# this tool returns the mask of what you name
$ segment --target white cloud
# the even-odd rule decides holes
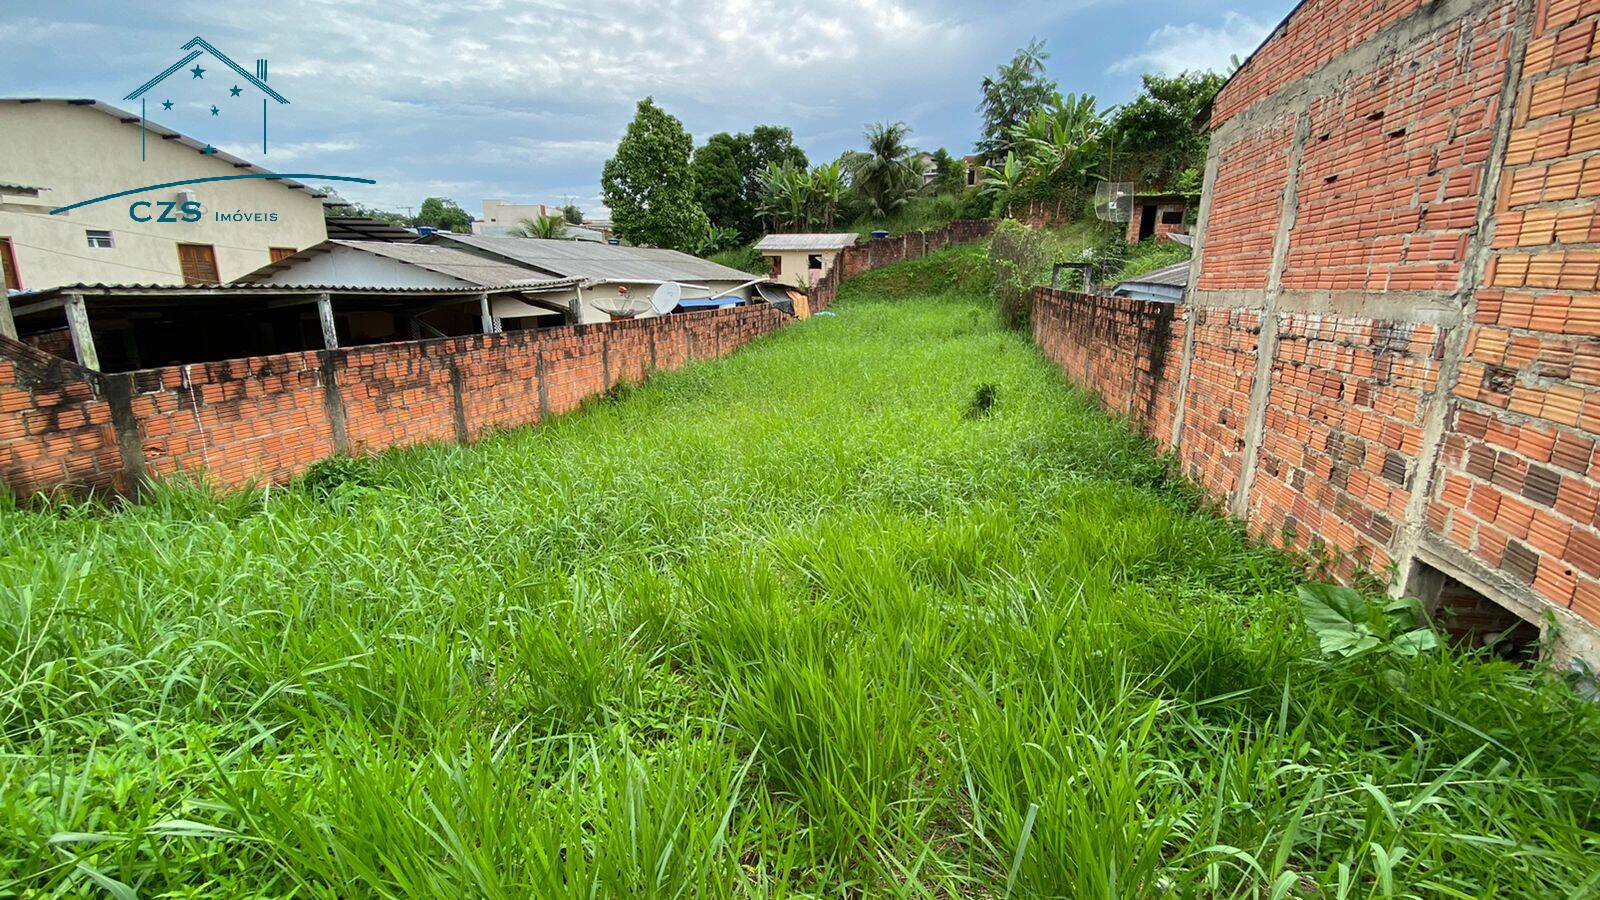
[[[1185,71],[1210,70],[1226,74],[1231,64],[1231,57],[1236,55],[1242,60],[1264,40],[1270,30],[1268,26],[1238,12],[1228,11],[1219,25],[1211,26],[1194,23],[1164,25],[1149,36],[1144,51],[1121,60],[1110,67],[1112,72],[1133,73],[1151,71],[1169,75]]]

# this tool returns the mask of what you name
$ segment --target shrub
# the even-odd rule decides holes
[[[706,258],[712,262],[757,275],[766,275],[770,273],[770,266],[762,254],[751,245],[728,248],[712,254]]]
[[[1045,259],[1044,241],[1041,233],[1014,220],[1007,219],[1000,222],[991,240],[989,253],[994,275],[994,291],[999,317],[1006,328],[1023,329],[1030,323],[1032,303],[1032,290]]]

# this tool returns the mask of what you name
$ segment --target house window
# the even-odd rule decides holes
[[[1161,212],[1161,220],[1162,224],[1181,224],[1184,212],[1180,209],[1169,209]]]
[[[88,230],[86,233],[88,247],[98,249],[110,249],[114,247],[114,242],[112,232],[108,230]]]
[[[0,238],[0,274],[3,274],[3,289],[8,290],[21,290],[21,284],[10,238]]]
[[[782,256],[771,256],[769,258],[771,269],[771,274],[774,278],[782,275]]]
[[[178,244],[177,248],[182,276],[186,285],[220,284],[214,250],[212,245]]]
[[[278,247],[269,247],[271,262],[275,263],[288,257],[292,256],[297,252],[294,248]]]
[[[808,268],[814,271],[822,269],[823,265],[821,254],[812,254],[808,256]]]

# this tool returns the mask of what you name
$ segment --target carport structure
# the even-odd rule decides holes
[[[525,311],[514,321],[522,328],[562,324],[572,315],[569,301],[551,296],[571,289],[578,280],[564,277],[495,287],[429,288],[382,288],[343,286],[272,286],[239,284],[207,286],[74,284],[0,298],[0,334],[69,358],[90,369],[109,372],[346,346],[502,331],[503,324],[491,306],[510,303]]]

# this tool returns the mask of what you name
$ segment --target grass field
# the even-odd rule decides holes
[[[0,511],[0,895],[401,897],[828,896],[1588,896],[1600,888],[1600,712],[1534,671],[1442,653],[1330,662],[1298,622],[1293,568],[1202,508],[1145,444],[1065,385],[1022,336],[997,329],[986,297],[978,247],[877,272],[850,284],[835,309],[713,364],[696,365],[537,428],[326,467],[296,486],[220,497],[176,487],[114,514],[91,506]]]

